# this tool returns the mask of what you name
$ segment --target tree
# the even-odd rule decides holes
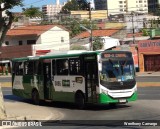
[[[103,44],[102,40],[98,37],[96,37],[93,42],[93,50],[96,51],[94,50],[98,50],[102,49],[104,44]]]
[[[12,12],[9,11],[9,9],[11,9],[16,6],[22,6],[22,0],[0,0],[0,47],[1,47],[6,35],[7,31],[9,30],[14,19],[14,17],[12,13]],[[3,96],[1,88],[0,89],[0,119],[4,119],[6,116],[4,105],[3,100]],[[6,15],[2,14],[5,12]]]
[[[85,50],[87,49],[83,46],[77,45],[72,45],[70,49],[71,50]]]
[[[43,16],[43,14],[40,10],[40,8],[31,6],[30,8],[25,8],[27,9],[23,8],[23,14],[27,17],[31,18],[35,18],[38,17],[39,18]]]
[[[62,8],[61,13],[65,13],[66,14],[70,13],[70,11],[79,10],[89,10],[89,4],[85,1],[87,0],[70,0],[72,1],[68,1]]]
[[[92,24],[92,29],[97,29],[98,27],[97,28],[96,23],[95,25],[93,20],[91,23],[90,22],[89,20],[84,20],[78,21],[72,18],[65,18],[67,19],[63,19],[59,24],[61,24],[65,26],[70,32],[70,36],[73,37],[84,31],[87,31],[80,26],[83,26],[88,29],[90,30],[91,29],[91,25],[89,25]]]
[[[5,36],[8,30],[11,26],[12,23],[14,19],[13,14],[8,10],[11,9],[15,6],[22,6],[22,0],[0,0],[0,6],[1,4],[0,9],[0,46],[1,46],[3,41],[4,41]],[[6,14],[6,16],[1,15],[3,14],[4,11]]]

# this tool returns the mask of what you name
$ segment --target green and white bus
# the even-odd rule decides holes
[[[52,53],[37,57],[16,58],[12,60],[12,88],[13,94],[20,97],[32,99],[35,104],[39,104],[40,100],[62,101],[67,102],[74,102],[79,108],[83,108],[86,104],[90,103],[95,104],[112,104],[125,103],[137,100],[137,89],[135,77],[135,73],[134,64],[131,52],[125,51],[67,51],[69,52],[56,53]]]

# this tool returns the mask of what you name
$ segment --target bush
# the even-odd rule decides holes
[[[87,49],[83,46],[77,45],[72,45],[70,49],[71,50],[85,50]]]

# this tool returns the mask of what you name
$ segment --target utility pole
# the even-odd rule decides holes
[[[133,39],[133,44],[135,44],[135,35],[134,22],[134,12],[131,12],[132,22],[132,27]]]
[[[90,31],[91,29],[90,33],[91,31],[90,36],[90,49],[92,52],[93,48],[93,43],[91,42],[93,42],[92,29],[92,22],[91,9],[91,2],[89,2],[89,13],[90,27]]]

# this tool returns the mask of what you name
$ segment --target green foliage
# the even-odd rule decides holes
[[[102,49],[104,44],[103,44],[102,40],[98,37],[96,37],[93,42],[93,50],[96,51],[94,50],[98,50]]]
[[[7,31],[9,30],[14,19],[14,17],[11,11],[9,10],[15,7],[16,6],[22,6],[23,4],[22,5],[23,0],[0,0],[0,5],[2,4],[4,5],[0,7],[0,21],[1,19],[0,26],[0,46],[2,46],[2,44],[4,41]],[[2,15],[3,10],[4,12],[5,10],[7,17]]]
[[[83,26],[88,29],[91,29],[91,25],[92,23],[92,29],[97,29],[98,27],[94,23],[93,21],[90,25],[90,21],[88,20],[84,20],[78,21],[72,18],[65,18],[67,19],[62,19],[62,21],[58,24],[61,24],[65,26],[70,32],[70,36],[73,37],[84,31],[87,31],[80,26]]]
[[[1,8],[0,10],[4,10],[2,11],[9,9],[11,9],[16,6],[23,6],[22,2],[24,1],[22,0],[0,0],[0,4],[4,3],[2,4],[4,4],[4,8]]]
[[[149,34],[147,29],[142,29],[143,36],[149,36]]]
[[[70,11],[79,10],[88,10],[88,3],[87,3],[83,0],[78,0],[80,1],[76,0],[70,0],[72,1],[68,1],[62,8],[61,13],[65,13],[66,14],[70,13]]]
[[[25,16],[30,18],[41,17],[43,16],[43,14],[38,7],[34,7],[32,6],[29,8],[23,9],[23,13]]]
[[[83,46],[77,45],[72,45],[70,49],[71,50],[85,50],[87,49]]]

